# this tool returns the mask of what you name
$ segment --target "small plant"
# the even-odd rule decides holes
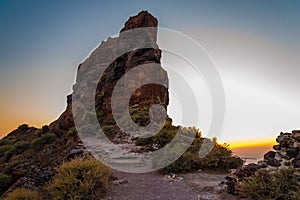
[[[103,126],[114,125],[115,123],[114,118],[111,116],[106,116],[103,120],[101,126]]]
[[[9,138],[10,137],[6,137],[0,140],[0,146],[6,145],[10,145],[15,141]]]
[[[44,134],[34,140],[33,141],[32,143],[34,147],[38,148],[42,148],[43,146],[52,142],[57,138],[55,134],[53,133],[47,133],[45,134]]]
[[[5,155],[6,152],[12,148],[12,145],[2,145],[4,146],[0,146],[0,156],[1,158],[4,154]]]
[[[8,175],[1,173],[0,174],[0,194],[1,194],[7,190],[10,184],[10,177]]]
[[[41,137],[41,136],[43,133],[42,129],[37,129],[35,132],[35,134],[37,137]]]
[[[164,126],[161,131],[152,137],[146,138],[138,138],[135,143],[138,146],[150,145],[155,144],[159,146],[160,148],[164,146],[170,142],[175,136],[177,133],[179,129],[179,127],[177,126],[173,126],[171,120],[167,120]]]
[[[72,137],[76,135],[77,131],[75,127],[72,127],[67,133],[68,138],[69,137]]]
[[[9,193],[5,199],[6,200],[37,200],[39,199],[38,194],[36,191],[28,190],[30,189],[20,188],[16,188],[16,189]]]
[[[22,153],[31,146],[30,145],[28,142],[23,141],[19,141],[17,142],[13,145],[12,145],[10,149],[5,152],[5,160],[8,161],[12,156]]]
[[[102,105],[103,101],[104,94],[99,92],[95,95],[95,101],[98,105]]]
[[[245,197],[251,200],[294,200],[299,199],[300,195],[300,189],[299,191],[300,184],[299,179],[297,179],[296,175],[294,170],[287,169],[274,172],[269,172],[265,170],[261,169],[262,170],[257,171],[255,175],[251,177],[246,178],[242,183],[239,189],[240,190],[239,194],[243,197]]]
[[[58,168],[57,173],[54,178],[51,184],[46,187],[46,188],[52,195],[54,199],[59,200],[71,199],[72,200],[79,199],[81,200],[98,199],[103,196],[107,190],[109,186],[109,181],[112,174],[109,168],[104,165],[97,160],[93,158],[89,158],[87,159],[75,159],[69,162],[64,163]]]

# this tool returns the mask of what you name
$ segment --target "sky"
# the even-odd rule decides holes
[[[26,123],[38,127],[53,121],[64,111],[66,104],[66,95],[70,94],[75,80],[77,67],[101,41],[112,35],[116,35],[129,17],[135,15],[142,10],[147,10],[159,19],[159,27],[172,29],[184,33],[199,43],[208,53],[218,71],[223,82],[226,100],[226,118],[221,132],[216,134],[219,141],[229,143],[235,147],[251,145],[262,146],[271,145],[281,131],[285,132],[300,128],[300,75],[300,1],[240,1],[236,0],[220,1],[145,1],[141,0],[103,1],[55,1],[32,1],[0,0],[0,91],[1,95],[0,114],[0,137],[13,130],[20,124]],[[204,134],[208,130],[212,114],[209,95],[199,94],[203,99],[199,100],[200,110],[199,114],[200,128]],[[176,106],[176,99],[171,94],[171,104],[168,108],[170,116],[174,118],[174,123],[180,123]],[[170,87],[172,90],[172,77],[170,77]],[[202,89],[203,93],[208,90]]]

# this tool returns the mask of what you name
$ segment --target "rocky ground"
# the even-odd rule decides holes
[[[142,174],[125,173],[119,172],[113,172],[118,179],[114,181],[112,186],[106,197],[103,199],[108,200],[125,200],[140,199],[155,200],[159,199],[166,200],[171,199],[186,200],[184,199],[193,200],[217,200],[221,199],[226,200],[238,200],[237,196],[226,193],[222,187],[219,184],[223,181],[226,174],[215,174],[202,172],[198,172],[178,175],[163,175],[157,172],[154,172]]]

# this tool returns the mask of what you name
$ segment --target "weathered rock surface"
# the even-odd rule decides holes
[[[291,132],[293,133],[281,133],[277,136],[276,141],[278,144],[273,146],[274,151],[271,151],[267,152],[264,156],[264,160],[260,163],[264,163],[268,165],[267,169],[276,169],[277,167],[281,169],[284,168],[292,167],[299,168],[300,166],[297,164],[299,160],[300,135],[300,131],[295,130]]]
[[[90,85],[93,84],[94,79],[89,77],[95,74],[95,70],[105,70],[100,79],[96,90],[95,99],[95,108],[101,127],[105,130],[107,135],[114,142],[120,142],[116,137],[126,136],[126,134],[120,130],[112,116],[111,97],[117,83],[124,74],[140,65],[147,64],[160,64],[161,52],[156,43],[156,28],[151,29],[144,35],[139,38],[130,38],[123,32],[137,28],[150,27],[157,27],[157,19],[146,11],[142,11],[136,16],[132,17],[125,23],[125,27],[120,32],[120,36],[115,38],[109,38],[100,45],[84,62],[79,65],[78,70],[81,74],[77,76],[76,84],[73,86],[73,90],[81,91],[85,90],[87,86],[81,83],[79,79],[91,79]],[[148,111],[153,104],[161,104],[166,110],[169,103],[169,98],[168,89],[162,85],[152,84],[148,84],[136,89],[132,95],[129,102],[130,113],[133,120],[139,125],[145,126],[149,123],[150,119]],[[72,114],[72,96],[69,94],[67,101],[68,105],[66,110],[52,126],[54,131],[60,134],[74,128],[74,122]],[[128,52],[115,59],[110,57],[124,51],[128,45],[134,45],[138,46],[144,43],[149,43],[152,48],[138,49]],[[160,73],[154,72],[154,76],[158,76],[158,79],[163,80],[168,86],[168,79],[166,71],[160,68]],[[136,75],[135,79],[148,79],[151,83],[151,74],[142,72]],[[126,85],[127,88],[136,88],[135,80],[132,80],[129,85]],[[83,120],[89,117],[88,112],[82,112],[82,118]],[[111,60],[115,60],[106,68],[107,64]],[[132,39],[138,41],[131,42]],[[120,110],[125,109],[120,106]],[[120,93],[123,91],[116,91]]]
[[[125,24],[124,28],[122,28],[120,32],[122,32],[133,29],[144,27],[157,27],[158,25],[158,20],[149,13],[150,12],[145,11],[141,11],[137,16],[133,16],[129,18]]]
[[[261,168],[259,165],[252,163],[251,163],[247,165],[243,165],[239,167],[235,170],[234,175],[236,175],[238,179],[242,179],[246,177],[248,177],[254,175],[257,170]]]

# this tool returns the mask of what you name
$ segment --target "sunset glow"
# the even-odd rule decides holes
[[[274,138],[270,138],[262,140],[255,141],[257,140],[252,140],[236,141],[232,141],[229,143],[230,147],[231,148],[236,149],[252,147],[267,147],[275,145],[276,143]]]

